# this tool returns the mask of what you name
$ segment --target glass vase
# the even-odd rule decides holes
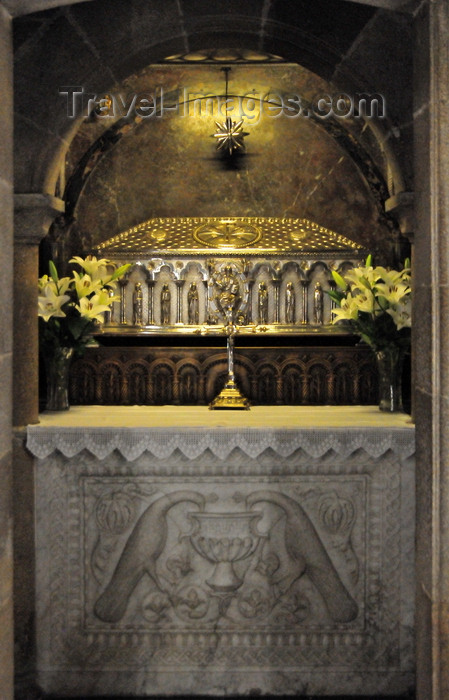
[[[389,348],[389,349],[375,352],[377,362],[379,389],[379,410],[386,412],[398,412],[403,411],[402,392],[402,381],[404,354],[400,348]]]
[[[69,398],[68,394],[69,376],[70,365],[74,354],[74,349],[67,347],[61,347],[55,349],[53,353],[46,355],[44,359],[46,372],[46,384],[47,388],[46,407],[46,411],[61,411],[69,409]]]

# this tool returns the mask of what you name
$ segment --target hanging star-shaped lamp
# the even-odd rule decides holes
[[[215,122],[217,130],[212,136],[217,139],[217,150],[224,150],[230,157],[235,152],[245,152],[244,137],[249,134],[243,131],[243,119],[237,122],[232,120],[232,118],[226,115],[224,123]],[[231,69],[228,66],[222,69],[225,73],[226,86],[225,97],[226,113],[228,109],[228,74]]]
[[[215,122],[217,128],[217,132],[213,136],[218,139],[217,144],[217,150],[226,150],[230,156],[235,151],[245,151],[244,138],[248,133],[243,131],[243,120],[236,122],[231,119],[231,117],[226,117],[225,122],[221,124],[219,122]]]

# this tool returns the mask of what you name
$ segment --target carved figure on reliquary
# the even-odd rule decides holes
[[[258,318],[259,324],[268,324],[268,292],[266,284],[263,282],[259,284],[258,299]]]
[[[314,292],[314,311],[313,315],[314,319],[314,323],[319,325],[323,324],[323,302],[324,304],[323,295],[323,291],[320,282],[316,282]]]
[[[285,322],[288,324],[294,324],[296,317],[296,298],[295,293],[294,286],[292,282],[288,282],[286,286],[285,295]]]
[[[161,309],[161,325],[166,325],[170,323],[171,297],[171,293],[168,284],[164,284],[161,291],[160,303]]]
[[[190,286],[187,297],[188,315],[188,324],[199,324],[199,300],[198,291],[196,283],[191,283]]]
[[[224,269],[212,273],[210,282],[213,288],[213,298],[218,308],[224,319],[228,319],[229,314],[232,319],[232,317],[240,305],[241,299],[241,292],[239,280],[237,273],[230,264],[226,264]]]
[[[133,325],[143,325],[143,300],[142,285],[140,282],[136,282],[133,294],[132,303],[133,301]]]
[[[288,628],[322,622],[333,625],[355,621],[358,615],[358,606],[353,593],[343,581],[354,580],[354,559],[348,554],[353,514],[344,499],[322,498],[321,521],[322,532],[335,537],[335,527],[346,527],[344,537],[338,541],[346,546],[346,554],[339,560],[346,562],[348,569],[342,576],[310,517],[295,498],[275,490],[254,490],[247,486],[248,494],[238,492],[226,498],[202,487],[196,490],[181,489],[154,497],[143,496],[140,516],[130,496],[131,481],[121,491],[116,489],[97,498],[94,506],[99,532],[91,557],[91,567],[96,576],[96,584],[91,596],[94,618],[104,624],[132,626],[139,620],[141,625],[184,629],[185,624],[216,627],[284,625]]]

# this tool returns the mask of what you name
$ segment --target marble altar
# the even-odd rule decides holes
[[[204,407],[92,407],[75,407],[63,414],[42,414],[40,424],[28,427],[28,449],[35,455],[38,679],[43,691],[65,696],[195,694],[223,695],[272,694],[401,694],[414,685],[413,617],[414,613],[414,428],[406,414],[385,415],[372,407],[254,407],[250,412],[210,412]]]

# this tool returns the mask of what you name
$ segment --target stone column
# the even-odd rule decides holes
[[[309,281],[301,279],[300,281],[302,288],[302,318],[301,323],[304,325],[308,324],[308,291]]]
[[[33,697],[35,666],[34,631],[34,480],[34,461],[25,448],[25,425],[38,422],[38,331],[37,298],[38,258],[39,243],[47,232],[52,221],[65,207],[61,200],[43,194],[22,194],[14,196],[14,325],[13,338],[14,360],[14,394],[13,417],[15,428],[14,441],[14,571],[15,645],[16,649],[15,662],[16,690],[20,697]]]
[[[47,195],[37,194],[22,194],[14,196],[14,361],[13,365],[14,387],[13,421],[16,427],[38,422],[38,329],[37,306],[38,249],[40,241],[48,231],[50,225],[55,216],[64,210],[64,204],[62,200]]]
[[[448,0],[427,0],[419,4],[415,17],[414,115],[415,173],[414,309],[413,328],[415,351],[415,386],[414,409],[416,421],[417,456],[417,534],[416,568],[417,700],[441,700],[449,697],[449,409],[449,239],[449,5]]]
[[[280,319],[280,293],[281,279],[272,279],[274,290],[274,323],[279,323]]]
[[[395,256],[396,258],[395,265],[403,263],[405,258],[410,256],[410,245],[413,241],[414,223],[414,193],[403,191],[389,198],[385,203],[385,211],[392,216],[399,223],[400,234],[395,245]]]
[[[182,293],[185,282],[185,280],[175,280],[177,290],[176,311],[176,324],[178,325],[182,324],[183,308],[182,297]]]
[[[203,280],[204,290],[205,307],[205,311],[203,323],[207,324],[209,320],[209,280]]]
[[[247,319],[247,323],[252,325],[253,321],[253,312],[252,308],[253,300],[253,294],[254,280],[248,280],[248,292]]]
[[[129,282],[129,279],[121,277],[118,281],[120,289],[120,324],[124,326],[127,322],[126,297],[126,288]]]
[[[155,280],[147,280],[148,294],[148,314],[147,321],[148,325],[154,325],[154,292]]]
[[[14,643],[13,624],[13,530],[12,507],[12,433],[11,429],[12,415],[12,276],[13,254],[13,204],[12,199],[13,177],[12,167],[13,153],[13,126],[11,18],[4,8],[0,5],[0,85],[2,100],[0,115],[1,140],[0,149],[0,265],[2,273],[0,277],[0,313],[1,317],[0,350],[0,500],[0,697],[5,700],[12,700],[14,695],[13,687],[14,681],[13,656]]]

